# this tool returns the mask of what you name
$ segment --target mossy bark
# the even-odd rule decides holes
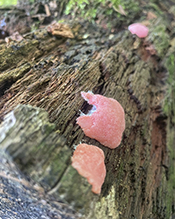
[[[1,128],[6,135],[1,141],[1,146],[14,160],[22,171],[44,187],[46,193],[61,198],[69,203],[86,218],[141,218],[145,219],[152,218],[159,219],[170,218],[174,211],[174,163],[175,151],[173,147],[174,143],[174,87],[174,55],[175,50],[173,32],[162,32],[162,25],[166,29],[169,17],[162,24],[162,20],[157,16],[150,25],[150,33],[147,39],[139,39],[125,30],[110,35],[110,40],[107,34],[100,37],[102,32],[91,29],[85,35],[81,27],[75,39],[66,40],[62,38],[56,38],[48,34],[46,30],[39,31],[26,35],[21,43],[14,43],[18,48],[14,55],[20,64],[13,62],[11,66],[7,64],[11,62],[12,57],[4,54],[12,53],[13,41],[9,46],[1,45],[2,53],[1,78],[0,117],[2,121]],[[80,110],[86,113],[89,108],[88,104],[81,98],[80,91],[89,91],[119,100],[125,111],[126,117],[126,127],[120,147],[113,150],[108,149],[96,141],[85,136],[76,122]],[[70,165],[70,159],[75,145],[81,142],[97,145],[104,151],[107,174],[100,196],[94,195],[91,191],[89,184]],[[8,120],[13,113],[16,122],[7,129]],[[155,38],[154,26],[159,35]],[[81,25],[73,24],[74,30]],[[44,110],[48,112],[48,120]]]
[[[44,218],[42,217],[49,218],[67,218],[76,219],[80,216],[66,204],[65,204],[60,201],[56,201],[50,196],[45,193],[43,188],[35,182],[27,178],[22,174],[8,155],[4,153],[4,152],[1,148],[0,151],[1,155],[0,160],[0,200],[1,198],[0,207],[0,214],[1,218],[21,218],[25,219],[30,218]]]

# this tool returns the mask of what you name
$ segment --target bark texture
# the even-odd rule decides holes
[[[3,150],[0,150],[1,154],[0,165],[0,187],[1,185],[0,194],[1,201],[0,204],[0,214],[1,218],[9,218],[13,219],[20,218],[26,219],[31,218],[55,218],[62,219],[62,218],[66,219],[79,218],[79,215],[74,212],[69,206],[59,201],[54,200],[50,195],[46,195],[42,187],[41,187],[33,181],[27,179],[19,170],[15,165],[9,156],[6,153],[5,155]]]
[[[22,172],[44,188],[45,194],[68,203],[81,214],[81,218],[99,219],[104,218],[119,219],[117,218],[161,219],[174,217],[174,197],[175,174],[174,125],[175,121],[174,114],[175,110],[174,106],[175,56],[175,43],[173,25],[174,14],[173,9],[169,11],[172,2],[159,3],[155,1],[146,12],[149,29],[149,36],[145,39],[140,39],[132,35],[126,28],[125,18],[123,18],[123,29],[119,29],[116,24],[117,31],[109,35],[103,28],[95,27],[86,23],[74,22],[69,24],[75,39],[67,39],[63,37],[56,37],[47,32],[47,28],[24,35],[21,42],[2,43],[0,57],[0,109],[1,127],[0,146],[2,151],[10,156]],[[80,92],[89,90],[113,98],[119,101],[125,110],[126,118],[126,127],[120,147],[113,150],[108,149],[95,140],[86,137],[76,122],[80,110],[86,113],[91,107],[80,97]],[[104,151],[107,174],[100,196],[92,194],[90,186],[84,178],[80,176],[71,166],[71,155],[75,146],[81,142],[98,146]],[[132,22],[136,21],[138,11],[133,18]],[[167,14],[162,15],[163,11]]]

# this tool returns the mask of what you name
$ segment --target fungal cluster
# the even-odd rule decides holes
[[[81,92],[82,97],[91,105],[93,105],[92,109],[88,114],[84,114],[80,115],[77,119],[77,124],[81,127],[84,132],[86,136],[95,139],[105,146],[111,148],[109,149],[114,149],[120,145],[122,139],[122,135],[125,128],[125,114],[123,109],[119,102],[112,98],[108,98],[104,96],[100,95],[96,95],[89,91],[90,92]],[[106,174],[106,170],[104,161],[105,157],[103,151],[99,148],[97,146],[84,144],[79,144],[76,148],[72,157],[72,166],[77,170],[79,174],[86,178],[87,178],[88,182],[92,185],[92,191],[97,194],[100,194],[102,185],[105,179]]]
[[[89,91],[87,92],[81,92],[82,97],[91,105],[93,105],[92,109],[86,115],[82,113],[78,119],[77,117],[77,123],[82,129],[86,136],[87,136],[98,141],[103,145],[112,149],[113,149],[119,146],[121,142],[124,129],[125,129],[125,114],[123,109],[119,102],[112,98],[108,98],[101,95],[95,95]],[[79,144],[76,148],[72,157],[72,166],[77,170],[79,174],[86,178],[92,186],[92,192],[100,195],[102,185],[104,182],[106,174],[106,170],[104,161],[105,157],[103,151],[99,148],[97,146],[84,144]],[[140,38],[144,38],[148,35],[149,29],[145,26],[139,23],[134,23],[129,26],[128,29],[132,34],[136,34]]]

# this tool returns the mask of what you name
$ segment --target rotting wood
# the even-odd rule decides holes
[[[59,194],[60,200],[64,192],[64,198],[75,207],[79,209],[83,209],[87,201],[87,193],[90,189],[90,186],[83,177],[80,176],[70,165],[71,151],[65,143],[65,139],[57,132],[54,132],[55,128],[54,124],[49,123],[48,118],[48,114],[42,109],[28,105],[18,105],[15,109],[6,115],[3,122],[0,127],[0,133],[2,133],[0,137],[0,148],[2,152],[10,154],[12,159],[15,160],[20,168],[26,175],[31,177],[35,182],[39,182],[48,193],[54,195],[55,187],[57,188],[60,183],[64,185]],[[79,185],[78,190],[77,189],[77,185]]]
[[[157,113],[154,109],[161,105],[162,96],[164,89],[161,84],[161,80],[157,80],[156,86],[150,83],[154,73],[154,66],[151,61],[146,63],[133,53],[127,50],[128,47],[132,48],[134,42],[133,38],[127,39],[127,35],[122,37],[124,44],[120,42],[114,47],[109,50],[104,57],[99,60],[89,60],[88,64],[84,63],[78,68],[71,68],[67,65],[62,64],[57,66],[52,65],[50,69],[48,68],[50,61],[47,62],[39,61],[45,65],[46,72],[43,68],[37,69],[33,69],[31,73],[25,77],[14,83],[7,92],[15,96],[5,103],[3,110],[10,111],[13,107],[19,103],[29,103],[45,109],[49,112],[50,120],[54,122],[59,133],[67,139],[67,144],[71,147],[81,141],[98,145],[105,151],[106,159],[106,165],[108,171],[102,194],[105,197],[110,191],[115,193],[116,200],[120,200],[118,206],[126,217],[127,218],[135,208],[139,213],[140,218],[144,207],[144,202],[146,199],[149,204],[144,210],[144,215],[150,216],[152,201],[152,195],[157,187],[158,181],[155,185],[152,179],[156,176],[160,178],[163,170],[161,166],[162,159],[156,160],[162,154],[166,155],[165,146],[157,146],[163,142],[153,141],[154,135],[165,138],[164,128],[159,126],[158,117],[163,122],[164,118],[161,119],[161,111]],[[79,113],[78,110],[86,110],[88,104],[83,104],[83,99],[79,97],[82,90],[90,90],[118,100],[125,109],[126,117],[126,128],[123,142],[121,147],[111,151],[95,141],[85,137],[75,121]],[[53,188],[51,194],[61,195],[71,203],[78,201],[74,205],[77,209],[83,206],[77,203],[80,198],[76,199],[70,198],[77,196],[77,190],[73,183],[74,173],[72,176],[72,169],[68,169],[58,183],[54,189],[49,181],[44,180],[48,187]],[[88,218],[99,217],[101,211],[99,207],[100,197],[98,203],[96,195],[93,197],[89,189],[85,197],[91,197],[91,203],[95,210],[91,209],[87,206],[86,211],[93,213]],[[32,177],[32,172],[27,164],[24,165],[20,160],[20,154],[16,155],[15,151],[11,151],[11,156],[18,162],[22,169]],[[44,172],[40,172],[35,169],[37,177],[37,182],[42,183],[43,177],[47,177]],[[128,197],[135,200],[133,207],[129,206]],[[160,148],[158,152],[153,151],[154,146]],[[78,186],[78,192],[80,195],[80,186],[76,181],[75,185]],[[115,179],[121,179],[120,183],[115,184]],[[35,150],[31,157],[37,157]],[[137,196],[133,195],[137,189]],[[125,207],[129,210],[124,213]],[[57,71],[53,74],[52,69]],[[42,66],[39,62],[37,66]],[[152,157],[151,154],[157,154]],[[48,167],[46,163],[45,170]],[[147,178],[150,180],[146,183]],[[27,82],[28,86],[24,86]],[[72,191],[75,191],[75,196]],[[110,206],[106,205],[107,209]],[[53,176],[59,178],[60,176]]]
[[[11,85],[9,89],[3,92],[0,105],[1,110],[0,115],[3,120],[5,114],[12,110],[20,103],[44,108],[49,114],[50,121],[54,123],[57,131],[66,139],[66,143],[71,149],[81,141],[87,143],[94,144],[100,147],[104,150],[106,158],[105,162],[107,167],[107,176],[103,187],[101,196],[96,196],[91,193],[89,188],[85,197],[91,197],[83,207],[85,210],[85,218],[106,218],[109,216],[112,218],[165,218],[172,213],[171,204],[166,202],[171,202],[172,198],[167,196],[172,194],[173,177],[171,187],[167,187],[169,180],[168,174],[169,166],[169,158],[170,154],[167,148],[167,128],[170,135],[171,133],[171,152],[175,154],[172,148],[174,140],[173,136],[174,132],[172,128],[174,124],[162,111],[164,102],[166,95],[166,86],[165,79],[167,75],[168,68],[165,64],[166,60],[171,56],[174,62],[174,44],[170,42],[168,38],[162,43],[163,48],[158,49],[156,55],[152,56],[145,47],[145,42],[130,35],[126,30],[114,35],[109,49],[104,43],[107,38],[100,39],[85,39],[80,42],[72,41],[68,40],[65,44],[46,52],[44,57],[38,57],[37,61],[26,74]],[[119,101],[125,110],[126,114],[126,128],[121,146],[115,150],[111,150],[102,146],[96,141],[85,137],[82,131],[76,124],[76,119],[79,114],[79,110],[87,112],[88,106],[79,95],[82,90],[86,91],[91,90],[95,93],[99,93],[109,97],[113,97]],[[78,208],[82,209],[82,205],[78,203],[78,200],[72,198],[73,192],[78,193],[81,184],[76,183],[79,176],[75,180],[77,187],[72,184],[71,167],[69,167],[60,181],[59,178],[49,192],[51,194],[57,196],[63,195],[67,201]],[[31,176],[27,165],[23,166],[18,157],[14,158],[21,168]],[[159,35],[158,40],[152,37],[152,43],[165,39]],[[157,18],[156,25],[162,27],[161,21]],[[162,58],[164,53],[166,53],[165,59]],[[37,180],[42,184],[41,179]],[[48,182],[48,187],[51,186]],[[73,201],[77,203],[78,207]]]
[[[71,219],[80,218],[80,214],[76,214],[69,206],[61,202],[62,201],[55,200],[49,195],[45,194],[44,189],[33,181],[27,179],[19,170],[8,155],[4,153],[3,149],[0,149],[1,156],[0,161],[0,200],[1,198],[0,207],[0,217],[2,218],[7,217],[12,219],[15,218],[21,218],[25,219],[30,218],[43,218],[43,217],[52,219],[56,218],[60,219],[64,218]]]

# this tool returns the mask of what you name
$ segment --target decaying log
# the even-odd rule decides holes
[[[48,114],[42,109],[26,105],[18,105],[15,109],[5,116],[3,123],[1,124],[0,133],[2,133],[0,140],[1,146],[1,150],[5,153],[10,154],[12,159],[18,163],[21,170],[35,181],[40,183],[48,194],[53,194],[59,188],[59,197],[64,194],[64,198],[75,207],[83,209],[87,201],[87,193],[90,187],[84,178],[79,175],[77,171],[73,168],[70,165],[71,150],[65,144],[64,138],[60,136],[58,132],[54,132],[55,125],[48,122]],[[77,190],[77,185],[79,189]]]
[[[26,219],[31,218],[47,218],[51,219],[54,218],[61,219],[65,218],[66,219],[70,219],[79,218],[80,215],[76,214],[69,206],[61,202],[55,200],[44,192],[43,188],[38,185],[30,180],[30,181],[22,174],[16,166],[11,159],[4,151],[5,150],[0,149],[1,156],[0,161],[0,218],[9,218],[13,219],[20,218]]]
[[[1,45],[2,56],[0,67],[1,71],[0,78],[0,103],[1,133],[6,133],[1,139],[0,146],[16,163],[21,171],[44,188],[46,193],[67,202],[87,218],[93,219],[110,218],[115,219],[119,218],[160,219],[173,217],[174,207],[174,147],[174,104],[173,89],[169,80],[168,74],[174,77],[174,55],[175,50],[173,34],[161,33],[155,36],[154,29],[159,30],[166,29],[166,25],[158,18],[152,22],[148,39],[138,39],[125,30],[112,34],[110,38],[106,35],[91,29],[89,33],[67,40],[49,35],[45,29],[36,31],[25,36],[23,41],[18,43],[10,42],[10,45]],[[89,90],[115,99],[120,102],[126,112],[126,127],[120,147],[113,150],[108,149],[95,140],[86,137],[76,123],[76,119],[82,110],[85,114],[90,108],[81,97],[80,92]],[[87,181],[79,175],[71,166],[71,155],[75,146],[81,142],[98,146],[104,151],[107,174],[100,196],[94,195]],[[160,46],[158,42],[162,42]],[[12,60],[16,57],[16,61]]]

